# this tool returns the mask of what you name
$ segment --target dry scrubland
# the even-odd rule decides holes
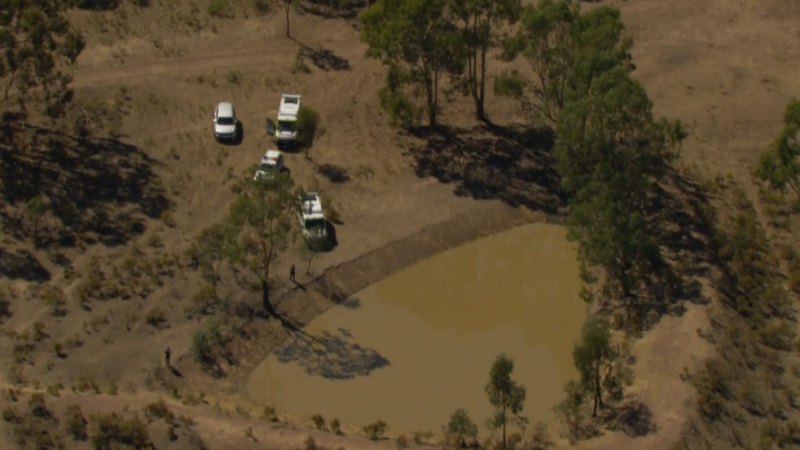
[[[547,141],[532,139],[517,103],[488,93],[487,112],[497,129],[473,120],[470,100],[453,93],[443,103],[440,118],[447,128],[439,133],[411,133],[392,128],[375,95],[385,76],[380,62],[365,57],[352,11],[328,17],[301,7],[291,13],[293,39],[286,38],[283,12],[276,3],[265,13],[253,1],[231,0],[221,17],[204,1],[152,0],[146,8],[127,0],[111,11],[70,11],[70,20],[87,38],[72,81],[86,137],[69,128],[48,130],[45,120],[28,125],[9,120],[3,129],[27,143],[64,133],[68,144],[56,155],[14,159],[4,143],[4,180],[17,176],[16,195],[1,202],[0,295],[3,307],[0,367],[3,448],[91,447],[87,436],[124,435],[159,448],[384,448],[440,442],[440,433],[399,438],[388,423],[390,439],[372,441],[353,424],[314,426],[311,420],[249,403],[238,391],[245,376],[272,348],[313,317],[355,291],[404,266],[459,243],[527,221],[563,219],[564,210]],[[798,216],[783,198],[755,182],[751,174],[761,152],[781,132],[781,114],[789,97],[800,95],[800,2],[794,0],[690,1],[606,2],[618,6],[634,44],[635,77],[648,89],[657,114],[685,121],[690,134],[664,188],[670,194],[664,218],[670,244],[667,255],[683,277],[684,295],[639,336],[625,340],[625,371],[633,378],[615,418],[590,426],[603,434],[576,444],[578,448],[770,448],[800,444],[800,372],[795,315],[799,279]],[[296,240],[273,266],[274,300],[284,322],[263,318],[259,286],[224,267],[215,293],[208,285],[193,250],[201,231],[222,220],[233,198],[232,185],[270,144],[263,131],[266,118],[275,116],[281,92],[297,92],[322,115],[320,134],[310,151],[287,154],[287,164],[297,185],[321,191],[337,214],[335,249],[312,256],[309,273],[297,270],[306,291],[292,290],[284,276],[292,262],[304,270],[307,255]],[[211,134],[211,114],[217,100],[233,100],[244,126],[242,145],[218,145]],[[483,170],[487,148],[526,148],[502,174]],[[203,368],[192,358],[191,345],[198,331],[208,338],[212,363]],[[561,424],[550,424],[550,439],[565,447]],[[163,368],[164,347],[171,346],[174,370]],[[25,196],[38,189],[45,193],[43,208]],[[510,66],[492,62],[490,73]]]

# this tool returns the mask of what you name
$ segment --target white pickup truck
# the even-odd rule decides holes
[[[308,192],[302,199],[301,209],[298,215],[302,232],[306,239],[325,240],[327,237],[327,225],[320,197],[317,192]]]
[[[300,108],[301,96],[293,94],[283,94],[281,97],[277,121],[277,125],[269,118],[267,122],[267,134],[273,138],[279,147],[282,146],[295,145],[297,138],[297,116]]]

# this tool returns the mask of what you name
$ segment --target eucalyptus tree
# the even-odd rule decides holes
[[[361,14],[361,39],[369,45],[367,55],[380,60],[389,68],[385,95],[390,101],[383,101],[385,107],[393,107],[409,110],[416,92],[422,93],[429,126],[436,127],[440,93],[440,83],[446,73],[460,73],[463,69],[463,53],[459,43],[459,32],[447,14],[447,0],[378,0]],[[403,90],[410,87],[410,93]]]

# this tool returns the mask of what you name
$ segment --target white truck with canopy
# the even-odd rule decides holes
[[[277,120],[277,124],[270,119],[267,120],[267,134],[275,140],[278,146],[295,145],[297,138],[297,117],[299,112],[301,101],[301,96],[294,94],[282,94],[280,102]]]
[[[324,213],[321,200],[318,193],[314,192],[308,192],[302,198],[301,209],[299,214],[300,226],[303,234],[306,239],[313,240],[325,240],[327,237],[327,224]]]

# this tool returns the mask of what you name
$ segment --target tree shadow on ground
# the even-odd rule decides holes
[[[310,60],[315,66],[321,70],[326,71],[332,70],[337,71],[350,70],[350,65],[348,60],[335,54],[332,50],[320,47],[318,48],[314,48],[303,45],[301,52],[302,55]]]
[[[647,213],[651,228],[656,233],[653,237],[659,248],[661,260],[649,273],[641,288],[637,290],[638,300],[636,304],[621,304],[605,303],[600,306],[613,317],[616,325],[626,325],[629,332],[639,333],[657,324],[663,315],[680,316],[685,312],[687,304],[707,304],[710,300],[703,290],[703,282],[710,279],[714,267],[718,264],[716,246],[713,236],[713,209],[707,194],[694,178],[670,168],[657,186]]]
[[[50,272],[45,268],[41,264],[29,251],[19,249],[14,253],[0,247],[0,277],[6,277],[12,279],[21,279],[31,281],[43,282],[49,280],[51,276]]]
[[[535,128],[516,126],[508,127],[486,124],[469,129],[444,127],[410,129],[411,134],[418,139],[418,144],[410,146],[410,152],[414,159],[416,172],[419,177],[433,176],[442,182],[455,184],[455,193],[479,199],[500,199],[513,206],[524,205],[531,209],[544,211],[551,214],[558,213],[565,203],[560,188],[560,180],[556,171],[552,150],[554,137],[551,130],[544,128]]]
[[[707,193],[694,179],[671,169],[658,187],[652,208],[651,220],[658,222],[659,233],[656,237],[661,246],[669,268],[669,276],[667,294],[656,298],[664,301],[659,306],[663,313],[682,313],[686,302],[705,304],[709,301],[702,293],[702,280],[708,278],[714,265],[718,264],[716,246],[713,236],[713,209]]]
[[[333,183],[343,183],[349,181],[351,178],[346,169],[340,166],[333,164],[329,163],[325,163],[317,166],[317,172],[326,178]]]
[[[298,364],[308,375],[321,376],[328,379],[348,379],[360,376],[367,376],[374,370],[387,366],[390,362],[376,351],[353,342],[352,335],[349,330],[341,329],[335,334],[325,331],[321,335],[315,336],[307,333],[298,327],[292,326],[290,330],[290,339],[274,352],[280,362]]]
[[[140,149],[115,138],[77,137],[27,124],[21,115],[5,114],[0,132],[0,173],[5,205],[0,204],[0,217],[16,239],[30,238],[29,222],[24,213],[25,205],[35,198],[43,199],[46,206],[41,222],[42,232],[38,243],[45,245],[73,246],[80,239],[90,244],[99,241],[107,245],[118,245],[143,232],[145,217],[158,218],[171,206],[153,167],[157,163]]]
[[[304,43],[293,37],[291,37],[300,47],[300,55],[309,59],[319,70],[328,71],[332,70],[337,71],[350,70],[351,68],[348,60],[336,54],[332,50],[321,47],[312,47]]]
[[[657,431],[657,427],[653,420],[653,414],[649,407],[640,401],[633,400],[623,404],[613,410],[613,419],[608,428],[622,431],[625,435],[633,437],[641,437]]]
[[[355,2],[339,2],[342,6],[338,6],[329,0],[307,0],[299,5],[305,12],[328,19],[342,18],[347,19],[353,19],[357,18],[358,14],[363,8],[362,4]]]

